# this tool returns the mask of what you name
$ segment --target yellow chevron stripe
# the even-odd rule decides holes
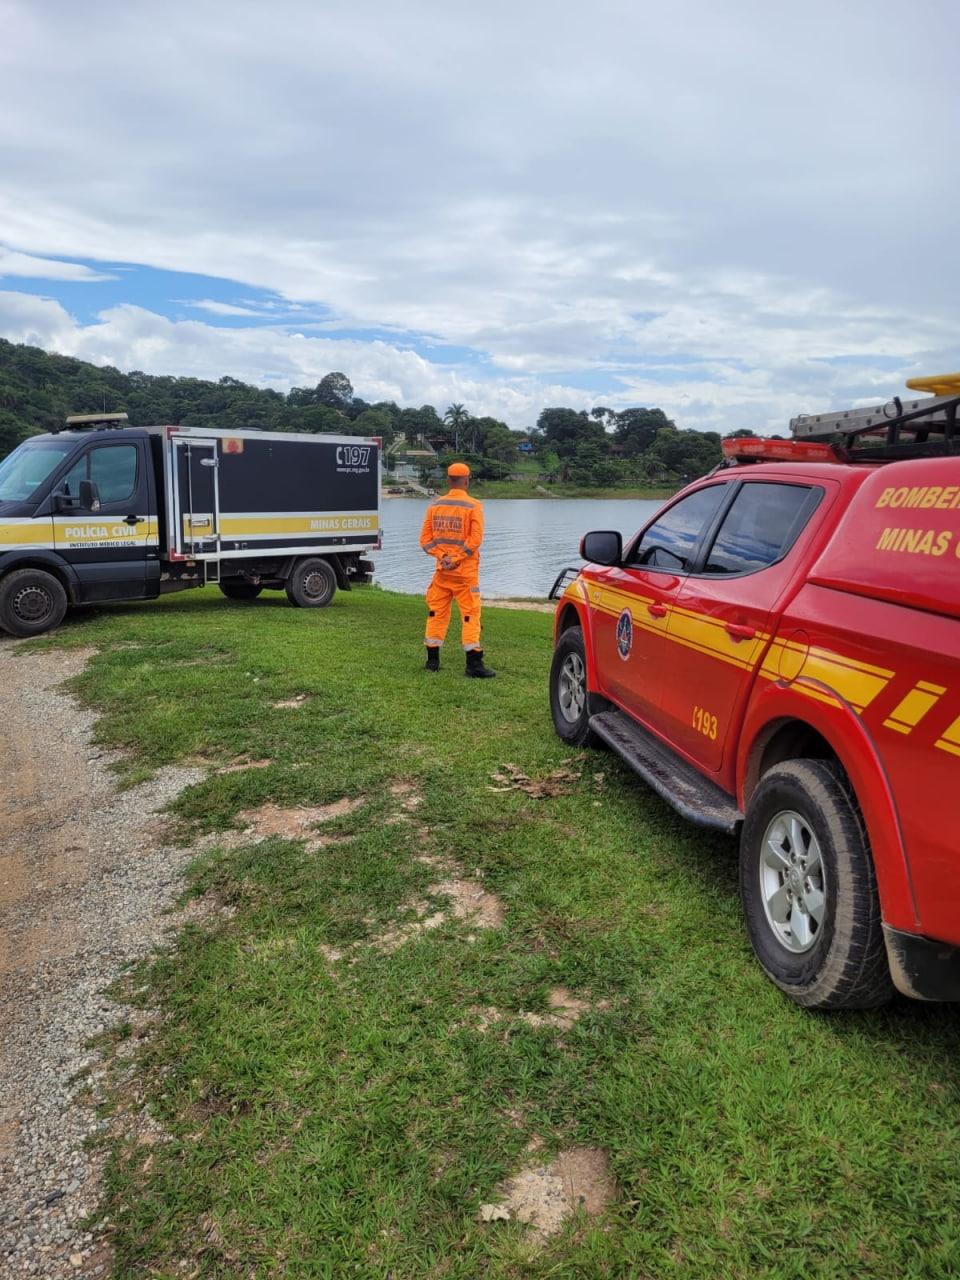
[[[935,706],[939,699],[946,690],[940,686],[926,685],[921,682],[905,696],[884,722],[885,726],[907,734],[919,723],[931,708]]]
[[[667,640],[745,671],[753,670],[762,659],[759,675],[771,680],[780,679],[786,654],[799,659],[797,676],[804,676],[793,685],[806,696],[828,705],[848,704],[861,714],[887,687],[896,672],[817,646],[809,647],[790,640],[770,640],[769,633],[761,632],[750,641],[735,642],[719,619],[676,605],[668,606],[667,616],[655,622],[643,616],[640,607],[653,601],[649,598],[604,585],[589,583],[587,587],[588,600],[593,609],[612,617],[618,617],[624,608],[630,607],[635,626],[650,633],[664,635]],[[911,715],[916,713],[919,699],[928,699],[940,686],[932,686],[928,692],[914,691],[907,709]],[[904,721],[897,710],[891,716]],[[924,712],[934,702],[926,701]]]
[[[936,747],[947,752],[960,756],[960,716],[954,721],[935,744]]]

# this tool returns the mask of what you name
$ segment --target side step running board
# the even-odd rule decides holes
[[[736,833],[744,816],[726,792],[705,777],[668,747],[645,730],[624,713],[617,710],[609,710],[590,717],[590,728],[605,742],[676,811],[691,822],[732,835]]]

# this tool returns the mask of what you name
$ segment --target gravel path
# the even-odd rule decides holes
[[[109,766],[113,757],[91,743],[94,715],[57,687],[84,668],[91,651],[24,654],[14,641],[0,637],[0,777],[0,1260],[0,1280],[103,1276],[109,1268],[109,1250],[76,1225],[99,1201],[101,1158],[83,1150],[84,1140],[98,1129],[93,1107],[77,1098],[84,1085],[72,1079],[82,1069],[97,1066],[84,1043],[120,1019],[123,1013],[101,994],[130,960],[159,942],[172,925],[167,910],[181,888],[180,874],[192,851],[162,845],[164,822],[157,812],[204,774],[197,769],[169,768],[139,787],[118,794]]]

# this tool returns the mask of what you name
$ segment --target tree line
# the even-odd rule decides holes
[[[544,408],[531,430],[519,432],[491,416],[473,416],[463,404],[451,404],[442,414],[432,405],[402,408],[392,401],[371,403],[356,395],[348,377],[342,372],[327,373],[313,388],[295,387],[288,392],[256,387],[226,375],[216,381],[121,371],[0,339],[0,458],[30,435],[62,427],[68,413],[126,412],[134,425],[162,423],[239,430],[322,432],[382,437],[386,445],[405,440],[412,447],[426,441],[438,453],[440,466],[455,455],[467,458],[481,478],[509,475],[527,458],[545,482],[604,487],[631,484],[680,482],[707,473],[720,459],[720,435],[681,429],[659,408],[633,408],[617,411],[600,405],[588,411],[562,407]]]

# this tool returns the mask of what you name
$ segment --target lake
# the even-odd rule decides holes
[[[592,529],[616,529],[626,537],[636,532],[663,503],[655,500],[542,499],[491,499],[483,502],[486,524],[485,538],[481,554],[481,586],[483,597],[545,597],[559,571],[568,564],[580,564],[578,546],[582,534]],[[426,590],[435,562],[419,548],[419,535],[427,500],[385,499],[382,505],[383,550],[374,553],[375,581],[392,590],[419,594]]]

